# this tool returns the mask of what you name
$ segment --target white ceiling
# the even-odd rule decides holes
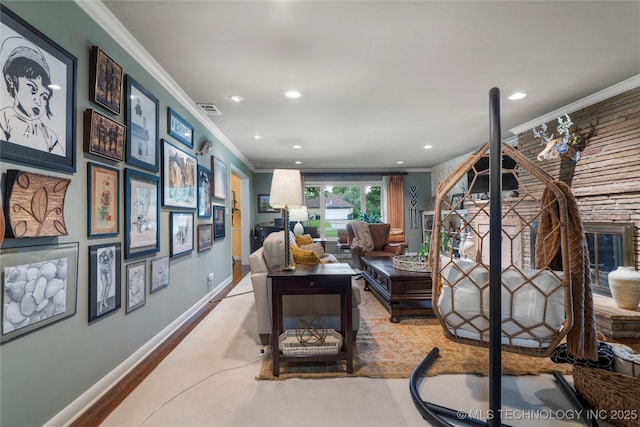
[[[214,103],[223,114],[209,119],[250,162],[259,162],[255,169],[300,168],[306,171],[396,171],[428,168],[468,152],[487,141],[489,133],[488,90],[498,86],[502,95],[502,129],[505,137],[511,135],[508,130],[640,73],[640,1],[466,1],[131,1],[102,2],[195,103]],[[524,91],[529,95],[521,101],[509,101],[505,98],[514,91]],[[303,96],[295,101],[282,96],[287,89],[299,89]],[[238,94],[245,100],[234,104],[228,96]],[[258,132],[262,140],[252,138]]]

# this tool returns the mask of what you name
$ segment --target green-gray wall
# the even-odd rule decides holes
[[[130,314],[125,313],[126,298],[124,288],[125,260],[122,258],[122,307],[115,313],[90,324],[88,320],[88,246],[119,241],[124,245],[124,193],[121,185],[120,235],[108,238],[87,238],[87,161],[120,168],[123,183],[125,164],[106,161],[83,153],[83,113],[88,107],[101,111],[100,107],[89,102],[89,54],[91,46],[98,45],[124,68],[124,72],[130,75],[160,100],[160,137],[168,139],[166,125],[167,106],[171,106],[195,127],[195,146],[210,138],[216,142],[210,155],[197,157],[199,162],[209,167],[211,153],[228,164],[228,173],[232,165],[253,180],[253,172],[212,135],[204,126],[119,45],[115,42],[72,1],[3,1],[4,5],[77,58],[76,140],[77,170],[74,174],[59,173],[12,162],[2,162],[3,188],[6,169],[17,169],[72,179],[65,200],[65,220],[70,235],[55,238],[6,239],[2,247],[79,242],[79,262],[77,288],[77,311],[74,316],[4,344],[0,348],[0,425],[10,427],[43,425],[201,300],[231,280],[231,220],[227,217],[226,239],[214,242],[212,250],[202,253],[195,252],[171,260],[171,281],[168,287],[150,295],[147,286],[146,305]],[[156,256],[169,255],[169,213],[172,209],[162,207],[160,221],[161,250]],[[207,287],[208,272],[215,272],[215,288]],[[229,207],[229,199],[213,201]],[[124,124],[126,118],[121,114],[116,120]],[[196,223],[210,222],[196,216]],[[137,259],[154,259],[155,255]]]

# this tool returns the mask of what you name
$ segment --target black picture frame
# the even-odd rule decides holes
[[[50,94],[46,108],[42,109],[42,115],[34,120],[40,129],[39,135],[48,135],[39,140],[37,144],[24,140],[20,132],[15,132],[7,139],[5,131],[12,127],[8,119],[0,120],[0,158],[47,169],[76,173],[76,112],[77,58],[1,4],[0,6],[0,68],[8,67],[6,72],[13,73],[15,68],[6,65],[20,65],[13,56],[10,64],[8,64],[10,55],[16,48],[26,48],[41,62],[46,63],[50,75],[44,76],[49,82],[46,90]],[[14,97],[7,87],[5,78],[0,86],[0,107],[3,117],[15,118],[13,107]],[[60,88],[55,90],[48,85],[53,85]],[[42,132],[42,128],[46,128],[47,132]]]
[[[125,103],[127,138],[126,163],[157,173],[159,169],[159,100],[129,75],[126,75],[126,105]]]
[[[173,207],[193,209],[197,209],[197,187],[198,165],[196,157],[177,147],[163,139],[162,144],[162,205],[166,207]]]
[[[2,265],[2,315],[3,321],[1,325],[0,344],[5,343],[53,324],[76,314],[77,307],[78,259],[79,242],[72,242],[59,244],[4,248],[0,252],[0,265]],[[21,304],[24,291],[18,288],[28,286],[29,281],[24,279],[29,274],[33,274],[37,277],[48,277],[47,284],[53,279],[52,286],[57,289],[56,293],[51,293],[48,298],[44,294],[42,302],[46,298],[50,302],[41,306],[41,316],[32,316],[28,318],[15,318],[15,325],[5,311],[13,304]],[[35,309],[35,314],[39,312],[40,303]],[[56,300],[64,295],[63,301]],[[35,269],[32,273],[28,273],[30,269]],[[39,264],[43,270],[37,267]],[[63,292],[58,295],[59,290]]]
[[[198,165],[198,218],[212,218],[212,200],[211,189],[212,175],[210,170],[202,165]]]
[[[462,206],[456,207],[456,203],[457,205],[465,196],[465,194],[463,193],[456,193],[451,196],[451,205],[452,209],[460,209],[464,208]]]
[[[125,259],[148,255],[160,251],[160,181],[158,176],[149,174],[130,168],[125,168]]]
[[[145,305],[146,301],[146,277],[147,273],[146,268],[146,260],[140,260],[126,265],[126,313],[128,314],[137,309]]]
[[[87,193],[88,237],[105,237],[118,235],[120,232],[120,170],[95,163],[89,162],[87,165]]]
[[[170,107],[168,107],[167,114],[167,124],[168,134],[183,144],[192,149],[194,146],[194,127],[174,110]]]
[[[214,217],[213,221],[214,229],[214,241],[220,240],[225,238],[225,206],[214,206]]]
[[[187,254],[193,252],[194,248],[194,216],[193,212],[170,212],[170,256],[175,257]]]
[[[151,268],[149,285],[151,295],[159,290],[168,286],[170,282],[170,257],[167,255],[151,260]]]
[[[272,208],[269,203],[270,198],[270,194],[258,194],[257,198],[258,198],[257,202],[258,208],[258,213],[279,213],[281,209]]]
[[[89,81],[90,85],[89,90],[91,101],[117,115],[120,115],[121,109],[122,91],[124,76],[124,69],[98,46],[92,46],[90,53],[90,77]]]
[[[113,242],[97,245],[89,246],[89,323],[93,322],[119,310],[121,306],[121,242]]]

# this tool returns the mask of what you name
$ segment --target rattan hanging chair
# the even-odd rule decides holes
[[[502,193],[501,244],[502,248],[501,285],[501,350],[537,356],[549,356],[568,333],[574,322],[567,223],[569,223],[566,194],[551,177],[511,146],[502,143]],[[469,157],[444,180],[438,189],[433,224],[430,257],[434,287],[432,300],[435,313],[443,327],[445,336],[453,341],[482,346],[489,346],[489,248],[490,232],[489,201],[484,188],[488,182],[489,144],[485,144]],[[518,186],[516,191],[503,191]],[[464,188],[461,195],[456,189]]]

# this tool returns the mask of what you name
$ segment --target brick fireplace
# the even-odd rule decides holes
[[[621,250],[627,254],[624,262],[640,270],[640,102],[640,88],[636,88],[576,111],[565,111],[571,118],[574,124],[572,130],[583,148],[581,159],[576,163],[561,158],[538,161],[537,156],[542,149],[539,139],[535,139],[531,129],[518,133],[518,149],[553,177],[562,181],[570,186],[577,200],[582,218],[588,229],[588,224],[627,225],[630,231]],[[617,308],[605,291],[595,297],[597,325],[599,330],[607,336],[615,338],[640,338],[640,308],[634,311]],[[553,120],[546,123],[549,131],[555,131],[558,122]],[[606,276],[606,269],[612,267],[604,263],[605,270],[599,277]],[[535,186],[534,182],[524,183]],[[623,259],[623,255],[619,253],[619,259]]]

